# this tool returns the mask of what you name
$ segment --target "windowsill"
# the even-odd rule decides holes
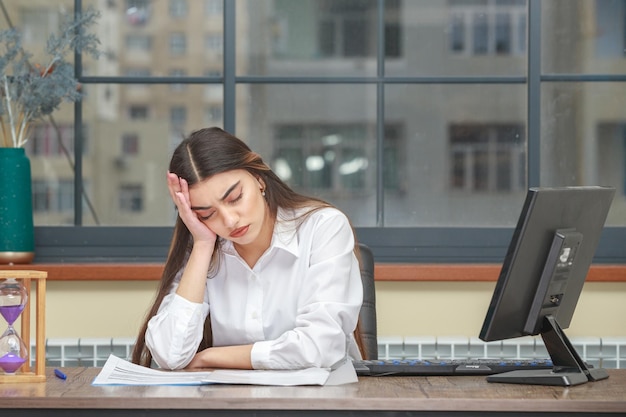
[[[42,270],[48,272],[48,280],[71,281],[90,281],[94,280],[117,281],[146,281],[159,280],[163,270],[163,264],[159,263],[76,263],[68,264],[58,263],[35,264],[24,265],[0,265],[0,270]],[[375,273],[376,281],[449,281],[482,282],[496,281],[499,275],[501,266],[497,264],[396,264],[378,263],[375,267]],[[626,282],[626,265],[597,264],[591,267],[587,281],[598,282]]]

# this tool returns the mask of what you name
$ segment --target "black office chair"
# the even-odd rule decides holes
[[[359,244],[361,277],[363,285],[363,303],[360,311],[359,320],[359,329],[364,352],[364,359],[378,359],[377,327],[376,306],[374,271],[374,259],[373,254],[370,248],[363,244]]]

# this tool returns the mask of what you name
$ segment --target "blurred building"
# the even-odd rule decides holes
[[[386,0],[382,6],[371,0],[304,0],[236,1],[234,68],[224,68],[224,23],[222,0],[96,0],[84,2],[102,11],[98,32],[105,53],[99,60],[83,64],[87,96],[82,109],[85,142],[82,169],[86,196],[82,224],[123,225],[171,225],[175,214],[163,179],[171,152],[182,136],[202,126],[224,125],[224,73],[234,78],[235,133],[257,150],[284,180],[300,191],[330,200],[348,213],[357,227],[377,225],[378,181],[383,180],[384,226],[509,226],[516,220],[527,185],[528,129],[528,8],[525,0]],[[626,67],[624,38],[626,9],[623,1],[542,1],[541,73],[562,75],[541,80],[541,185],[614,184],[619,190],[607,224],[623,224],[626,217],[626,140],[623,103],[624,85],[613,82],[566,82],[569,74],[624,74]],[[36,225],[73,224],[74,173],[49,122],[35,128],[28,147],[33,167],[33,185]],[[71,11],[74,1],[4,1],[14,23],[24,29],[26,47],[39,47],[58,22],[59,4]],[[66,105],[53,115],[72,158],[74,115],[73,105]]]

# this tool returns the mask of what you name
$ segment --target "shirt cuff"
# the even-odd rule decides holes
[[[269,369],[270,352],[272,341],[260,341],[253,344],[251,352],[251,362],[253,369]]]

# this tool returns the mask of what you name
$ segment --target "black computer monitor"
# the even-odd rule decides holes
[[[495,341],[530,335],[541,335],[554,366],[553,369],[512,371],[487,377],[489,382],[497,382],[569,386],[605,378],[609,376],[603,368],[591,368],[580,357],[563,331],[569,326],[600,237],[615,191],[612,187],[580,186],[581,187],[536,188],[529,189],[506,255],[480,334],[482,341]]]

